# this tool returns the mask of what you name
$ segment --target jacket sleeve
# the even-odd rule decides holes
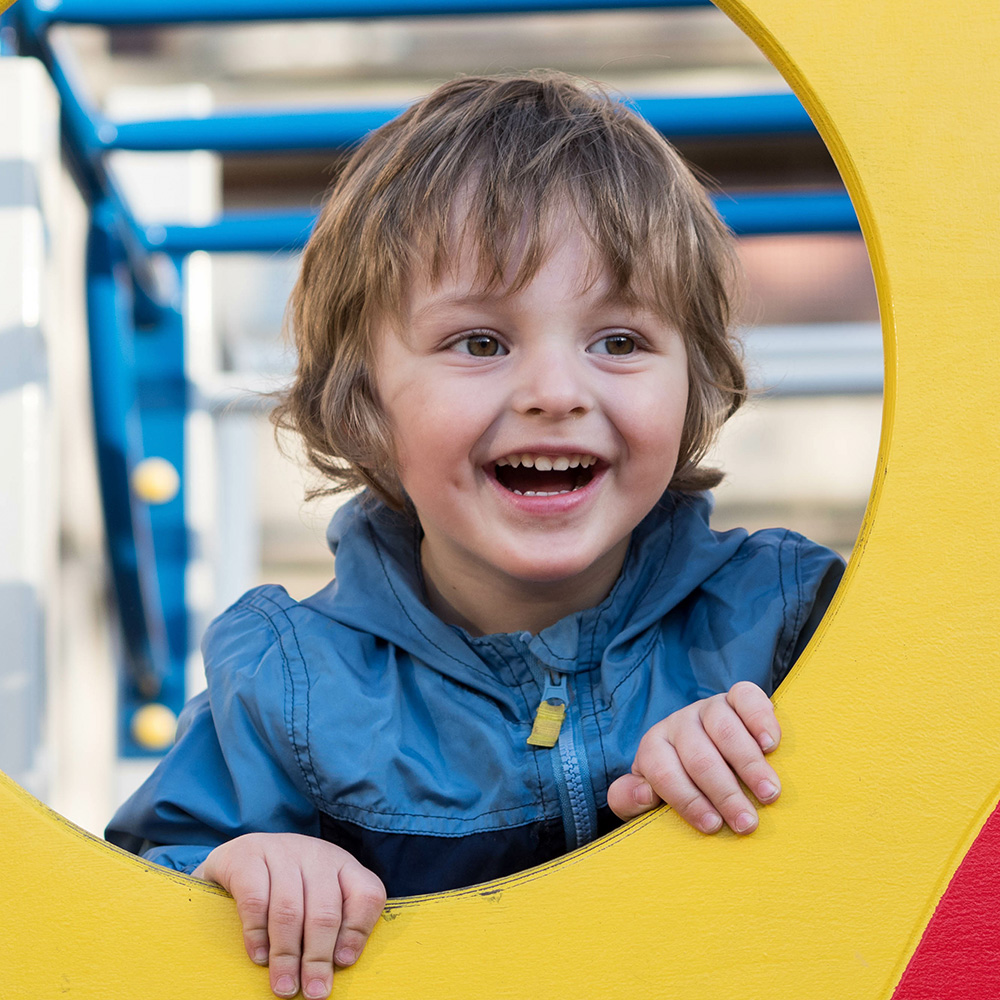
[[[249,832],[292,832],[318,836],[320,820],[286,722],[294,696],[280,631],[266,612],[268,603],[243,600],[214,621],[207,632],[204,648],[208,689],[190,701],[180,716],[177,741],[146,782],[120,807],[104,834],[110,842],[157,863],[190,874],[219,844]]]
[[[785,541],[781,548],[780,568],[783,591],[787,605],[785,634],[778,648],[773,667],[772,692],[784,680],[812,637],[826,612],[841,581],[845,568],[844,560],[835,552],[793,532],[787,532]]]

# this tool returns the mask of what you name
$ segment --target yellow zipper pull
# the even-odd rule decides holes
[[[566,675],[548,672],[546,684],[542,695],[542,699],[536,711],[531,732],[527,740],[527,745],[551,748],[557,743],[566,711],[567,691]]]

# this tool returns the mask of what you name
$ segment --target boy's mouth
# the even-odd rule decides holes
[[[570,493],[587,485],[593,479],[594,469],[599,460],[595,456],[587,454],[560,455],[556,456],[530,453],[514,453],[498,459],[494,466],[494,476],[503,488],[518,495],[531,496],[544,496]]]

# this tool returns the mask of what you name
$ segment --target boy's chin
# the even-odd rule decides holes
[[[616,551],[601,554],[598,558],[592,559],[577,551],[562,556],[552,553],[546,553],[540,558],[540,553],[534,552],[521,559],[510,560],[504,569],[510,578],[528,588],[557,591],[562,588],[574,589],[583,584],[592,586],[595,578],[616,579],[620,571],[624,556],[625,546],[620,553]]]

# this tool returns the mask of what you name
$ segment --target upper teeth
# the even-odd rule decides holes
[[[520,466],[532,467],[540,471],[564,471],[568,469],[580,467],[587,468],[595,464],[598,460],[595,456],[586,454],[551,456],[528,453],[521,454],[511,454],[498,459],[495,464],[499,466],[511,466],[516,468]]]

